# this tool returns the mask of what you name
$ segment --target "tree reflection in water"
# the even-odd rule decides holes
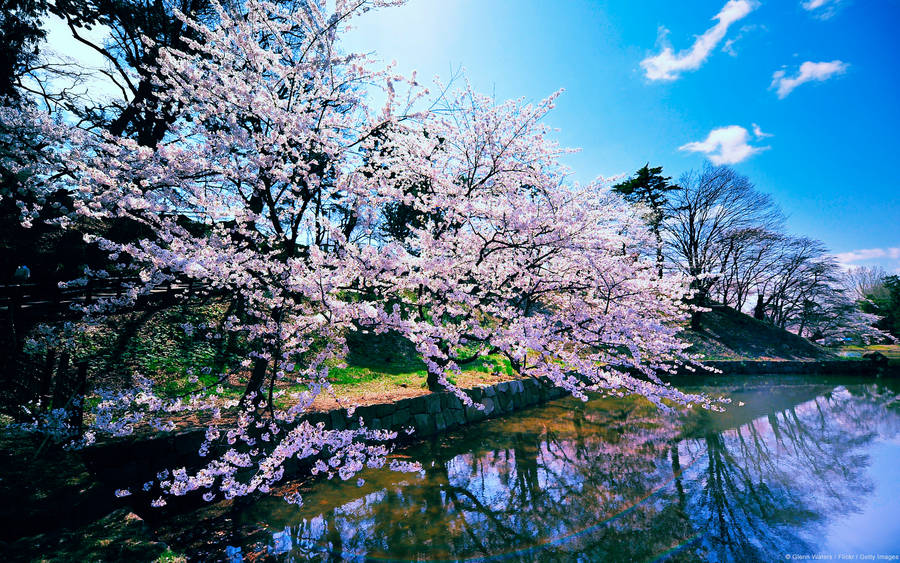
[[[897,389],[876,383],[841,386],[801,385],[775,389],[768,385],[735,391],[732,396],[748,403],[724,415],[692,412],[669,416],[633,399],[599,399],[583,404],[572,399],[491,422],[415,447],[405,453],[424,461],[422,474],[402,474],[373,470],[362,473],[366,483],[316,482],[304,493],[305,505],[299,508],[274,500],[264,500],[229,516],[241,521],[245,534],[238,540],[229,533],[227,555],[234,560],[273,557],[284,560],[343,559],[437,560],[492,557],[516,560],[652,560],[665,556],[677,560],[772,560],[788,553],[815,553],[827,522],[853,511],[873,490],[867,476],[867,448],[876,437],[894,438],[900,428],[900,415],[886,405],[897,400]],[[185,546],[199,557],[226,551],[221,543]]]

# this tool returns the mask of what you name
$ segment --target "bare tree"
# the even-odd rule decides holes
[[[783,251],[775,264],[771,275],[763,279],[756,289],[757,299],[756,316],[760,318],[760,309],[766,318],[779,327],[786,328],[791,320],[799,315],[806,300],[813,300],[821,285],[837,282],[837,267],[827,254],[827,248],[820,241],[804,237],[791,237],[786,240]]]
[[[715,300],[739,310],[743,310],[755,288],[772,275],[772,270],[782,253],[784,242],[786,238],[783,234],[762,228],[752,227],[733,232],[725,238],[723,250],[719,256],[718,275],[711,289],[711,295]]]
[[[739,233],[753,230],[777,232],[783,221],[783,216],[771,197],[756,190],[749,179],[730,168],[706,166],[701,172],[688,172],[680,180],[681,190],[674,192],[668,203],[667,218],[664,228],[669,258],[675,267],[691,277],[695,304],[702,305],[708,301],[711,288],[722,273],[723,255],[734,251],[736,243],[741,240]],[[692,328],[699,329],[699,318],[696,313],[692,318]]]
[[[888,292],[884,285],[884,281],[887,275],[883,268],[876,266],[873,267],[863,266],[848,269],[844,276],[844,280],[845,286],[855,300],[859,300],[868,299],[872,297],[886,297]]]
[[[668,204],[663,225],[669,264],[691,278],[694,305],[704,306],[712,299],[742,311],[755,296],[754,316],[797,334],[828,343],[851,337],[865,340],[879,337],[872,325],[878,319],[861,311],[856,302],[878,288],[884,272],[867,269],[845,274],[821,241],[784,234],[782,214],[770,196],[759,192],[747,178],[726,167],[707,166],[700,172],[689,172],[680,179],[681,190],[673,192]],[[694,312],[690,328],[700,329],[699,313]]]
[[[886,338],[885,334],[874,327],[879,318],[862,310],[852,290],[848,288],[846,275],[821,241],[803,237],[782,236],[780,244],[773,246],[772,260],[767,267],[767,273],[759,276],[753,289],[757,300],[754,312],[755,316],[804,337],[826,344],[836,344],[848,338],[863,342],[879,341]]]

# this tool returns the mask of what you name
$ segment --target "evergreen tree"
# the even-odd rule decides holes
[[[47,6],[43,0],[0,0],[0,98],[18,99],[20,93],[16,87],[23,76],[28,73],[37,60],[38,45],[45,36],[45,32],[41,27],[41,19],[46,14]]]
[[[860,306],[864,312],[878,315],[883,318],[874,325],[900,339],[900,276],[894,275],[885,277],[881,284],[882,288],[887,291],[876,291],[869,294],[866,300],[861,301]]]
[[[662,167],[649,167],[649,163],[636,172],[634,176],[628,180],[613,186],[613,190],[622,195],[627,201],[644,205],[647,209],[646,220],[656,239],[656,247],[658,274],[662,278],[663,268],[663,259],[661,225],[665,217],[664,209],[667,202],[667,192],[680,189],[680,187],[670,183],[671,178],[662,175]]]

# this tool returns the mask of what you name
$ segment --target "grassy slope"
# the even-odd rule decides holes
[[[831,352],[803,338],[728,307],[718,305],[701,316],[701,332],[685,331],[683,338],[693,344],[689,351],[701,354],[704,358],[714,360],[733,360],[748,359],[771,360],[808,360],[831,359],[835,357]]]

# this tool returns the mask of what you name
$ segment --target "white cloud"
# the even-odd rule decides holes
[[[766,31],[766,27],[760,25],[755,24],[751,25],[745,25],[741,27],[738,33],[735,37],[726,40],[723,45],[721,50],[733,57],[737,57],[738,53],[734,46],[746,36],[751,33],[759,30]]]
[[[805,11],[813,12],[816,17],[822,19],[827,19],[834,15],[842,1],[843,0],[807,0],[802,2],[801,1],[801,6]]]
[[[759,126],[755,123],[753,123],[752,128],[754,136],[759,140],[769,137],[773,137],[775,135],[763,132]]]
[[[894,260],[900,260],[900,247],[891,247],[889,248],[875,248],[854,250],[847,252],[835,254],[837,261],[843,264],[849,264],[857,262],[881,259]]]
[[[678,150],[704,153],[714,165],[736,164],[770,147],[761,147],[753,146],[748,143],[750,134],[744,127],[734,125],[713,129],[704,141],[687,143]]]
[[[733,57],[737,57],[737,52],[733,47],[737,39],[727,39],[721,50]]]
[[[835,60],[828,62],[815,62],[808,61],[801,64],[797,75],[793,77],[788,77],[784,70],[776,71],[773,75],[773,81],[769,88],[777,88],[777,96],[782,99],[788,95],[797,87],[805,83],[812,81],[825,81],[833,76],[841,74],[845,72],[849,65],[839,60]]]
[[[671,46],[665,46],[659,54],[645,59],[640,64],[645,71],[647,78],[651,80],[674,80],[678,78],[681,72],[699,68],[713,50],[724,37],[731,25],[748,15],[759,4],[754,0],[729,0],[721,10],[713,19],[717,20],[716,24],[701,35],[696,37],[694,43],[690,49],[675,53]]]

